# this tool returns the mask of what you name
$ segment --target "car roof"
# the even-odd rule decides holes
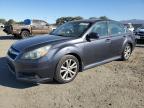
[[[95,23],[101,21],[113,21],[111,20],[107,19],[109,20],[96,19],[87,19],[83,20],[74,21],[72,22],[77,22],[90,23]]]

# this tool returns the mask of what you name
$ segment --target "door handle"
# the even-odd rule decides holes
[[[107,43],[111,43],[111,39],[106,39],[105,43],[106,42]]]

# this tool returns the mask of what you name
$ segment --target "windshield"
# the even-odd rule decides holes
[[[68,22],[70,23],[66,23],[60,26],[55,30],[51,33],[51,35],[55,35],[67,37],[79,37],[89,28],[90,24],[91,23],[81,22]]]

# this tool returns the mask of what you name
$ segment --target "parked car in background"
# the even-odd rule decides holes
[[[55,25],[50,25],[50,27],[52,30],[53,31],[58,27]]]
[[[18,41],[9,48],[8,53],[8,64],[10,71],[15,75],[17,79],[24,81],[36,82],[38,83],[54,79],[60,83],[67,83],[75,79],[78,73],[79,72],[99,65],[115,60],[119,59],[124,60],[128,60],[131,54],[135,47],[135,37],[132,32],[128,32],[122,24],[118,22],[110,20],[80,20],[82,21],[77,21],[65,23],[66,24],[59,26],[55,31],[51,32],[49,36],[43,36],[35,37]]]
[[[128,23],[127,27],[129,31],[133,32],[134,31],[134,27],[133,27],[132,23]]]
[[[135,31],[136,39],[137,40],[144,40],[144,25],[142,26]]]
[[[4,24],[0,23],[0,28],[4,28]]]
[[[5,32],[8,34],[11,34],[15,36],[13,37],[22,38],[27,38],[34,35],[41,34],[47,34],[52,31],[51,28],[50,28],[48,23],[42,20],[31,20],[27,19],[25,20],[24,20],[23,24],[17,24],[9,25],[5,26],[4,31]]]

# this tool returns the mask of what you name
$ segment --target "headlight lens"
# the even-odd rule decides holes
[[[38,58],[42,57],[47,54],[51,46],[46,46],[44,47],[43,47],[36,49],[32,51],[30,51],[26,53],[23,54],[22,59],[40,59]]]

